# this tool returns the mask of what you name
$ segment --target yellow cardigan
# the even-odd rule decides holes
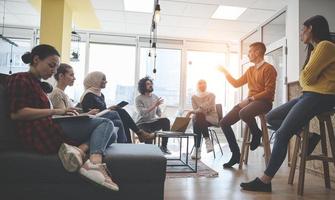
[[[335,94],[335,44],[331,42],[327,41],[320,41],[316,46],[312,52],[309,60],[307,64],[300,74],[300,78],[299,82],[304,91],[308,91],[313,92],[324,94]]]

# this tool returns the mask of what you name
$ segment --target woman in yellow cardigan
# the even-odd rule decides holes
[[[307,124],[314,116],[332,109],[335,105],[335,45],[331,40],[328,22],[323,16],[318,15],[310,18],[304,22],[301,34],[301,39],[307,46],[308,52],[306,60],[300,75],[300,84],[303,90],[302,95],[298,98],[292,100],[272,110],[267,116],[268,123],[276,130],[276,136],[270,160],[266,169],[261,177],[247,183],[241,183],[242,189],[252,191],[272,192],[271,181],[283,162],[286,156],[288,143],[291,137],[295,134],[299,133],[303,126]],[[313,133],[309,140],[308,154],[310,155],[320,140],[320,135]]]

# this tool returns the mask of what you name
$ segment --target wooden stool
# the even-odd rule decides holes
[[[265,117],[265,114],[263,114],[256,116],[260,118],[262,133],[262,145],[264,148],[265,165],[267,166],[268,163],[271,155],[270,141],[269,140],[267,125]],[[247,165],[248,159],[249,150],[250,142],[250,131],[248,127],[247,125],[244,132],[241,154],[240,158],[239,169],[242,169],[243,163],[243,161],[245,165]]]
[[[335,167],[335,158],[334,160],[335,152],[335,139],[334,132],[331,119],[331,116],[334,115],[334,111],[326,112],[316,116],[319,122],[320,133],[321,139],[321,143],[322,155],[313,155],[307,156],[308,141],[309,135],[309,122],[304,128],[302,132],[301,137],[297,137],[296,140],[292,160],[291,168],[288,181],[289,184],[293,184],[298,155],[300,144],[302,143],[300,158],[300,164],[298,186],[298,195],[303,195],[305,174],[306,165],[306,161],[313,160],[319,160],[323,162],[324,176],[325,184],[326,188],[330,188],[329,162],[333,162]],[[332,155],[332,157],[328,157],[327,148],[326,127],[327,129]]]

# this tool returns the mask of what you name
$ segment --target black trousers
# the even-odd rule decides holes
[[[255,117],[256,116],[260,114],[265,114],[271,110],[272,108],[272,104],[271,102],[263,101],[255,101],[251,102],[246,106],[242,108],[238,105],[237,105],[225,116],[223,118],[220,122],[220,125],[225,136],[228,142],[231,152],[235,153],[239,153],[240,151],[239,147],[236,140],[235,135],[231,127],[231,125],[235,124],[237,122],[241,119],[247,124],[250,130],[251,134],[257,133],[261,131],[258,127],[256,122]]]
[[[201,136],[202,134],[204,138],[208,138],[209,136],[209,134],[208,127],[213,125],[206,120],[206,115],[203,113],[196,113],[192,120],[193,120],[193,131],[196,135],[197,133],[197,141],[195,145],[198,149],[200,147],[201,141]]]
[[[170,122],[168,118],[160,118],[156,121],[147,123],[143,123],[139,125],[139,129],[140,128],[148,132],[154,132],[159,130],[168,131],[170,130]],[[162,146],[165,147],[166,147],[168,142],[168,138],[167,137],[163,137],[162,140]]]
[[[132,143],[132,141],[130,132],[129,128],[130,129],[136,133],[138,133],[139,129],[139,128],[134,121],[127,111],[123,109],[117,109],[115,110],[119,115],[120,117],[124,127],[125,134],[127,139],[127,143]]]

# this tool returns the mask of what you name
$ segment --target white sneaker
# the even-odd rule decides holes
[[[81,168],[80,167],[79,173],[90,180],[94,182],[111,190],[115,191],[119,191],[119,189],[118,185],[114,182],[113,181],[111,176],[107,168],[106,164],[94,164],[88,160],[87,160]]]
[[[201,148],[195,148],[197,149],[193,150],[191,157],[192,159],[196,159],[197,156],[197,159],[201,159]],[[198,154],[196,157],[196,152],[198,152]]]
[[[205,138],[205,141],[207,153],[212,152],[214,150],[213,145],[210,139],[209,138]]]
[[[70,172],[74,172],[78,170],[83,164],[82,156],[80,152],[77,147],[76,147],[63,143],[60,147],[58,153],[58,155],[65,169]]]

